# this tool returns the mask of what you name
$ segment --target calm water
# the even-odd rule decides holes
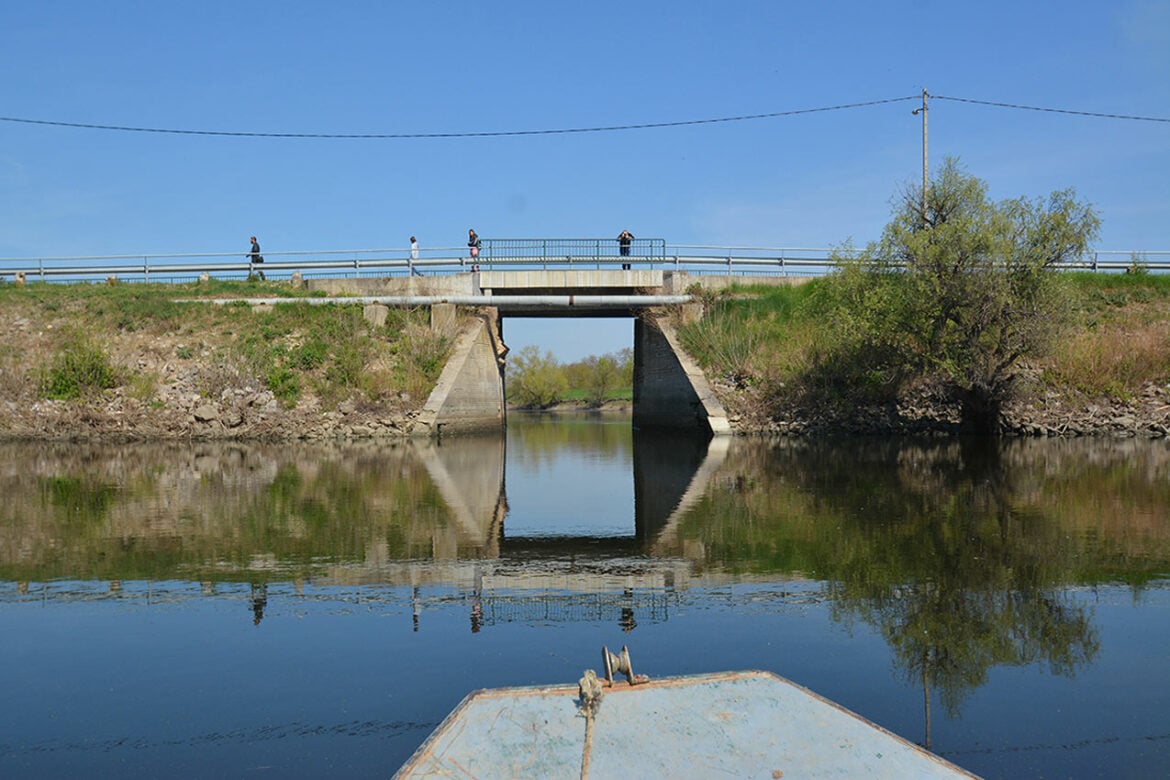
[[[919,441],[866,439],[841,442],[732,441],[634,435],[625,419],[511,417],[508,436],[376,445],[0,446],[0,777],[388,777],[468,691],[488,686],[574,683],[586,667],[600,668],[600,648],[629,645],[636,670],[655,676],[752,668],[776,671],[985,777],[1165,777],[1170,763],[1170,447],[1140,441]]]

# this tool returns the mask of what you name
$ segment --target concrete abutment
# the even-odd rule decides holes
[[[415,421],[412,434],[438,436],[443,434],[502,428],[506,420],[504,393],[503,357],[507,350],[500,335],[499,314],[496,309],[483,309],[468,319],[458,332],[452,352],[433,390]],[[447,322],[444,315],[436,316],[436,320]]]
[[[643,315],[635,318],[634,349],[633,421],[635,425],[662,429],[693,430],[719,435],[732,432],[726,413],[712,391],[703,372],[681,347],[675,328],[668,318]],[[455,346],[435,388],[415,423],[413,434],[433,436],[503,427],[507,419],[504,392],[504,358],[508,350],[501,337],[500,314],[496,309],[485,309],[469,319],[457,335]],[[448,315],[436,315],[435,322],[448,322]]]
[[[731,428],[725,411],[711,389],[702,370],[681,347],[675,327],[667,318],[646,315],[635,319],[634,339],[633,421],[636,426],[670,429],[694,429],[721,435],[731,433]]]

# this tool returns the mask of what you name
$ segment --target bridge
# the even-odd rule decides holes
[[[481,270],[442,276],[407,276],[370,278],[310,279],[304,283],[310,290],[327,292],[327,297],[299,299],[312,305],[363,305],[366,318],[376,325],[385,321],[390,306],[425,306],[430,308],[433,329],[456,334],[453,352],[415,424],[415,433],[430,435],[503,425],[506,417],[505,397],[506,319],[522,317],[629,317],[634,319],[633,418],[639,427],[698,429],[711,434],[730,433],[728,418],[701,370],[682,349],[677,333],[678,324],[700,318],[703,310],[686,291],[691,284],[685,272],[631,269]],[[245,300],[254,307],[282,302],[279,298]],[[474,314],[470,317],[457,317],[458,308]]]
[[[471,259],[467,247],[425,247],[413,252],[409,247],[356,249],[264,251],[264,266],[253,263],[246,252],[148,253],[117,255],[19,257],[0,258],[0,281],[15,280],[53,282],[104,281],[112,277],[125,282],[190,282],[206,275],[221,279],[245,279],[262,269],[269,279],[325,277],[370,277],[454,274],[468,272],[477,266],[482,270],[619,269],[626,262],[634,269],[652,269],[747,276],[820,275],[831,271],[856,254],[849,248],[703,245],[670,245],[662,239],[633,239],[628,257],[620,254],[621,248],[615,238],[483,238],[478,264]],[[1170,250],[1095,250],[1060,266],[1063,270],[1120,271],[1131,267],[1136,257],[1150,272],[1170,272]]]
[[[454,348],[435,387],[414,423],[412,433],[432,436],[501,426],[506,422],[504,320],[514,317],[628,317],[634,320],[633,419],[638,427],[698,430],[708,434],[727,434],[731,431],[727,416],[701,370],[682,349],[676,330],[679,324],[699,318],[703,312],[687,291],[693,283],[688,272],[666,268],[666,243],[660,239],[633,239],[627,246],[601,239],[513,239],[485,241],[480,253],[460,259],[459,271],[424,273],[411,266],[408,273],[303,278],[299,273],[291,279],[299,286],[326,295],[304,298],[253,297],[209,300],[214,304],[242,303],[256,307],[279,305],[362,305],[365,317],[376,326],[384,324],[391,306],[429,307],[433,329],[454,335]],[[726,276],[704,275],[703,285],[729,283]],[[772,276],[781,283],[791,283],[796,277]]]
[[[856,255],[847,249],[671,246],[659,238],[634,238],[624,244],[613,238],[484,238],[474,257],[468,248],[268,252],[262,265],[247,253],[19,259],[0,259],[0,280],[11,276],[15,282],[181,282],[211,279],[253,279],[261,269],[268,281],[283,281],[321,293],[325,297],[214,299],[215,304],[244,302],[257,307],[282,304],[315,305],[363,305],[367,319],[377,325],[385,321],[390,306],[430,307],[433,327],[456,336],[454,351],[415,424],[414,434],[429,435],[499,426],[505,423],[504,322],[508,317],[629,317],[634,319],[633,422],[642,427],[697,429],[713,434],[730,433],[727,416],[700,369],[680,347],[676,326],[703,316],[688,292],[695,285],[710,289],[738,282],[789,284],[831,271]],[[1170,271],[1170,252],[1116,252],[1095,252],[1059,266],[1066,270],[1121,271],[1140,263],[1147,271]],[[459,307],[475,313],[470,319],[457,317]]]

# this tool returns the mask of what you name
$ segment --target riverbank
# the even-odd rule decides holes
[[[445,360],[451,337],[430,329],[426,312],[402,311],[380,326],[365,321],[359,307],[278,306],[250,307],[175,303],[183,296],[276,297],[298,293],[282,283],[212,283],[184,285],[0,285],[0,409],[0,440],[135,440],[228,439],[271,440],[400,437],[407,435]]]
[[[1135,397],[1127,400],[1103,397],[1087,397],[1070,390],[1060,391],[1050,389],[1005,403],[999,435],[1018,437],[1077,437],[1164,438],[1170,436],[1170,386],[1147,382]],[[959,405],[927,392],[896,404],[853,408],[848,410],[814,409],[791,405],[772,417],[751,412],[762,406],[751,398],[751,393],[723,386],[716,391],[728,407],[731,424],[736,433],[799,436],[838,435],[962,435]]]
[[[241,307],[176,307],[174,288],[129,290],[103,287],[17,289],[0,285],[6,316],[0,323],[0,440],[302,440],[407,437],[442,365],[445,343],[431,337],[424,320],[403,314],[379,329],[362,322],[360,314],[327,307],[264,307],[276,310],[260,314]],[[889,406],[834,408],[778,404],[764,396],[766,385],[722,382],[715,376],[711,384],[727,411],[734,433],[798,436],[892,434],[959,434],[958,405],[926,390]],[[1117,395],[1080,393],[1037,368],[1028,390],[1005,405],[1001,436],[1110,436],[1162,438],[1170,435],[1170,382],[1146,380]],[[75,360],[78,345],[90,345],[109,381],[70,398],[47,398],[46,378],[66,357]],[[1160,305],[1139,323],[1127,319],[1124,337],[1105,345],[1104,354],[1138,352],[1141,333],[1164,351],[1165,307]],[[630,411],[632,401],[619,399],[601,406],[599,412]],[[1151,301],[1127,300],[1118,312],[1150,309]],[[564,411],[593,411],[587,403],[564,403],[553,408]]]

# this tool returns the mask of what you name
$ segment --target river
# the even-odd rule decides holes
[[[655,677],[760,668],[788,678],[984,777],[1164,777],[1170,756],[1170,455],[1166,443],[1141,440],[801,439],[701,439],[633,431],[625,416],[512,414],[506,435],[423,441],[307,444],[0,444],[0,777],[389,777],[468,691],[486,687],[575,683],[585,668],[601,669],[601,649],[628,646],[635,671]],[[653,739],[652,723],[641,725],[638,738]]]

